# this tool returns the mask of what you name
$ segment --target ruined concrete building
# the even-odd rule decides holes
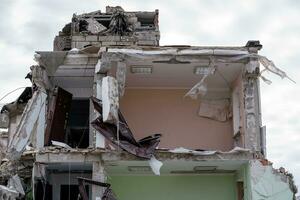
[[[55,38],[53,51],[37,51],[34,57],[38,64],[30,67],[31,71],[27,76],[32,82],[32,87],[27,87],[17,100],[4,106],[1,111],[0,120],[1,176],[0,199],[25,199],[47,200],[86,199],[99,200],[148,200],[152,199],[169,200],[185,199],[194,200],[259,200],[263,199],[282,200],[292,200],[297,192],[292,175],[283,168],[274,169],[266,157],[266,132],[261,120],[260,90],[259,80],[271,83],[263,75],[264,71],[269,71],[287,79],[286,74],[275,66],[273,62],[257,53],[263,46],[257,41],[248,41],[245,46],[217,47],[180,45],[168,46],[159,46],[160,33],[158,23],[158,10],[151,12],[126,12],[120,7],[107,7],[105,13],[100,11],[79,15],[73,15],[72,21],[63,28]]]

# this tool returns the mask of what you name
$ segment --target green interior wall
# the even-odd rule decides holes
[[[244,185],[244,200],[251,200],[252,196],[251,198],[251,185],[249,177],[250,176],[249,167],[249,163],[248,163],[244,165],[238,170],[237,169],[236,177],[236,181],[243,181]]]
[[[235,175],[195,175],[193,176],[109,176],[111,177],[109,182],[112,184],[112,188],[119,200],[151,200],[155,199],[160,200],[219,200],[236,200],[236,190]]]

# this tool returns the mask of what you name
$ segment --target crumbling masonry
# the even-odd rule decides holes
[[[34,57],[37,64],[30,67],[30,73],[26,76],[32,83],[32,87],[27,87],[17,100],[2,107],[0,117],[1,180],[0,199],[25,199],[48,200],[71,199],[148,200],[153,199],[174,200],[178,199],[229,200],[258,200],[262,199],[283,200],[294,200],[297,189],[294,184],[292,175],[282,168],[276,171],[266,157],[266,130],[261,121],[261,114],[259,84],[260,80],[271,83],[264,75],[265,70],[274,73],[283,78],[290,78],[265,57],[257,53],[263,46],[257,41],[248,41],[245,46],[232,47],[178,46],[159,46],[160,33],[158,23],[159,12],[126,12],[120,7],[107,7],[105,13],[99,11],[73,16],[72,21],[63,28],[55,38],[53,51],[37,51]]]

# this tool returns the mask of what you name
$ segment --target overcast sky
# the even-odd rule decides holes
[[[229,0],[225,1],[211,0],[189,0],[179,1],[163,0],[143,1],[139,0],[133,1],[75,0],[0,0],[0,59],[0,98],[10,90],[31,84],[24,78],[29,71],[29,65],[35,64],[32,58],[35,50],[52,50],[53,38],[63,26],[70,21],[73,13],[91,12],[99,9],[105,11],[105,5],[121,5],[125,10],[136,11],[140,10],[151,11],[159,9],[159,22],[161,34],[161,45],[174,44],[205,45],[245,45],[248,40],[255,39],[260,40],[264,47],[259,54],[264,55],[274,61],[276,65],[288,73],[298,84],[295,84],[286,79],[281,79],[271,74],[265,74],[273,82],[270,86],[261,81],[261,87],[263,122],[267,127],[267,147],[268,159],[274,162],[275,167],[283,166],[293,173],[299,186],[300,182],[300,92],[299,88],[300,80],[300,1],[294,0],[242,0]],[[18,93],[13,93],[0,104],[14,100]]]

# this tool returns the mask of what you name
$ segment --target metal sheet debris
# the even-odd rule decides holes
[[[128,126],[128,125],[120,111],[119,110],[118,116],[119,114],[119,129],[117,128],[117,124],[113,124],[104,122],[102,116],[100,116],[90,124],[109,141],[113,144],[120,147],[124,150],[138,157],[149,159],[152,157],[158,144],[159,144],[161,135],[159,134],[155,134],[142,139],[138,141],[135,140],[131,131]],[[93,103],[94,107],[98,113],[102,114],[102,102],[94,97],[91,99]]]
[[[117,199],[111,188],[111,185],[109,183],[105,183],[97,181],[90,179],[79,177],[77,177],[79,188],[80,194],[83,200],[87,200],[89,199],[86,191],[84,185],[86,183],[90,184],[95,185],[106,188],[103,194],[101,199],[104,200],[117,200]]]

